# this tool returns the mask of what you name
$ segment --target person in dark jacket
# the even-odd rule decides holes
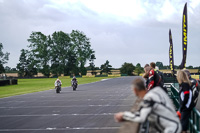
[[[157,66],[156,65],[154,62],[151,62],[150,65],[151,68],[155,70],[154,71],[161,77],[161,82],[164,83],[164,76],[162,72],[160,70],[159,72],[159,67]]]
[[[184,71],[187,75],[191,83],[192,83],[192,87],[197,89],[199,92],[199,83],[196,79],[192,78],[190,73],[189,70],[185,69],[184,70]]]
[[[157,86],[161,86],[159,87],[163,88],[164,91],[167,92],[166,88],[164,86],[164,82],[163,84],[162,79],[160,75],[154,70],[155,65],[156,64],[152,62],[150,65],[150,70],[148,72],[148,82],[147,89],[148,91],[152,89]],[[154,66],[151,65],[154,64]]]
[[[189,118],[191,113],[191,110],[192,96],[191,85],[192,85],[187,75],[184,71],[185,70],[179,70],[177,73],[177,79],[180,86],[179,94],[180,98],[180,105],[181,121],[182,129],[182,133],[186,133],[188,129],[189,122]]]

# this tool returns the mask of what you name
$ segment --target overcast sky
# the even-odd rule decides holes
[[[11,67],[15,67],[19,59],[21,49],[26,49],[29,44],[27,40],[32,31],[39,31],[47,35],[51,34],[55,31],[63,31],[69,34],[73,29],[83,31],[91,40],[91,44],[96,53],[96,59],[95,63],[98,67],[108,59],[113,67],[120,67],[125,62],[130,62],[135,65],[139,62],[143,65],[151,62],[162,61],[165,65],[169,64],[168,52],[169,48],[169,28],[171,28],[172,32],[174,47],[175,64],[180,65],[182,58],[182,28],[182,13],[185,2],[188,2],[188,46],[187,65],[200,66],[200,0],[161,0],[136,0],[0,0],[0,41],[4,47],[3,51],[6,51],[10,53],[10,59],[7,65]]]

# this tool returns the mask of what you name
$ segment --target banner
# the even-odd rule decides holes
[[[181,69],[186,68],[186,62],[187,48],[187,42],[188,44],[187,39],[187,30],[188,32],[187,23],[188,23],[187,20],[187,2],[184,7],[183,13],[182,26],[182,45],[183,57],[182,62],[179,68]]]
[[[174,62],[173,49],[173,43],[172,39],[171,28],[169,31],[169,41],[170,45],[169,50],[169,59],[170,69],[173,76],[174,76]]]

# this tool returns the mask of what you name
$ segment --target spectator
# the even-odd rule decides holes
[[[195,89],[199,92],[200,85],[198,81],[196,79],[192,78],[190,73],[189,70],[185,69],[184,70],[184,71],[187,75],[189,79],[192,84],[192,88],[197,88]]]
[[[159,67],[155,65],[157,64],[153,63],[155,62],[151,62],[150,65],[151,68],[155,70],[154,71],[161,77],[161,82],[165,83],[164,82],[164,77],[163,73],[159,71]]]
[[[146,81],[146,89],[148,87],[149,81],[149,74],[150,68],[149,64],[146,64],[144,67],[144,72],[145,72],[143,76],[143,77]]]
[[[155,125],[156,129],[160,132],[169,133],[180,133],[181,131],[181,125],[178,117],[177,116],[173,105],[167,94],[164,92],[162,88],[158,87],[156,87],[152,90],[147,93],[144,80],[140,78],[138,78],[134,80],[132,84],[135,95],[143,99],[143,100],[140,104],[140,109],[134,113],[130,112],[122,112],[115,114],[114,119],[118,122],[125,120],[129,121],[142,123],[146,121],[147,118],[151,123]]]
[[[164,82],[162,82],[162,76],[161,78],[160,73],[155,72],[158,70],[154,70],[155,68],[155,63],[151,62],[153,63],[150,63],[150,65],[151,69],[150,69],[148,77],[149,77],[149,83],[147,89],[148,90],[149,90],[157,86],[161,86],[159,87],[163,88],[163,89],[166,93],[167,91],[166,87],[164,87]]]
[[[182,133],[186,133],[188,129],[189,122],[189,118],[191,113],[192,94],[191,88],[190,88],[192,84],[191,83],[187,75],[183,70],[179,70],[177,73],[177,79],[180,86],[179,97],[180,95],[180,105],[181,121],[182,129]]]

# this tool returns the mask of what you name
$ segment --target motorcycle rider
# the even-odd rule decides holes
[[[62,83],[61,80],[57,79],[54,84],[55,86],[56,88],[57,86],[61,88]],[[60,88],[60,90],[61,90],[61,89]]]
[[[73,80],[72,78],[71,83],[72,87],[73,85],[74,84],[78,85],[78,82],[75,76],[73,76]]]

